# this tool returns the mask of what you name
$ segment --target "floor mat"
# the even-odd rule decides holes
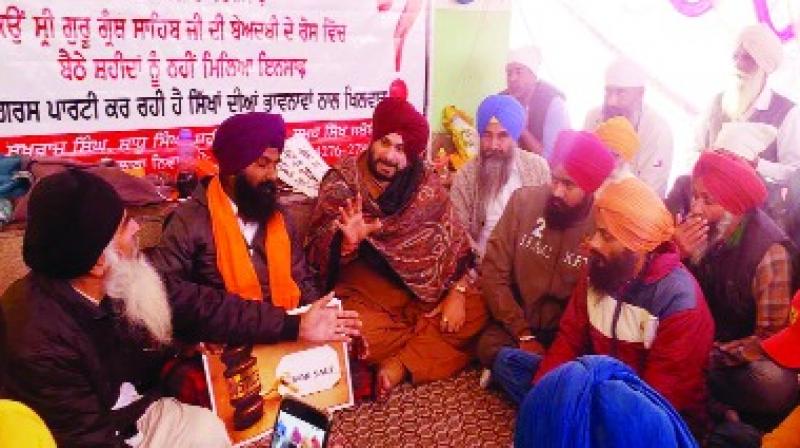
[[[480,372],[475,369],[468,369],[453,378],[413,387],[407,384],[398,387],[386,403],[364,403],[348,410],[337,412],[334,417],[333,431],[329,444],[330,448],[349,447],[388,447],[392,448],[417,447],[500,447],[507,448],[511,446],[516,411],[498,390],[480,390],[478,383]],[[266,440],[249,446],[254,448],[269,446]]]

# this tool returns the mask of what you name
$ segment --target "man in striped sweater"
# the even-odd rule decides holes
[[[662,202],[652,190],[637,178],[628,178],[608,185],[599,192],[595,207],[597,231],[588,241],[590,252],[588,273],[578,284],[562,317],[556,339],[543,358],[512,349],[505,349],[498,354],[496,363],[502,362],[506,369],[496,371],[496,379],[515,400],[521,400],[533,383],[558,366],[585,354],[602,354],[614,356],[629,365],[650,385],[670,401],[696,432],[703,431],[706,420],[706,368],[714,334],[714,324],[700,288],[690,272],[681,263],[677,250],[670,240],[674,230],[671,217]]]

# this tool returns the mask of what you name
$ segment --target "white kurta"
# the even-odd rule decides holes
[[[522,186],[522,182],[520,174],[516,164],[514,164],[508,180],[494,199],[487,204],[486,217],[485,224],[480,234],[478,245],[479,255],[482,256],[485,252],[486,244],[494,228],[502,215],[506,205],[512,193]]]

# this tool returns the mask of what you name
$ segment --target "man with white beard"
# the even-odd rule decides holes
[[[256,307],[243,305],[241,300],[232,298],[216,304],[213,311],[170,303],[157,273],[139,252],[136,243],[137,223],[127,215],[120,197],[108,183],[96,176],[79,170],[69,170],[42,179],[31,193],[27,226],[23,244],[23,257],[32,272],[10,286],[0,299],[0,359],[6,395],[31,407],[43,418],[59,446],[135,446],[142,447],[185,446],[219,447],[231,445],[223,424],[211,411],[161,396],[159,373],[172,352],[173,331],[183,322],[191,322],[198,328],[214,324],[215,315],[241,315],[240,319],[258,319]],[[300,336],[310,340],[330,340],[337,324],[337,312],[319,307],[313,312],[326,318],[312,322],[304,316],[300,323]],[[237,331],[218,328],[214,342],[224,342],[224,336],[236,337]],[[327,336],[315,339],[304,328],[310,326]],[[230,325],[241,325],[237,318]]]
[[[480,154],[466,164],[456,173],[450,193],[451,200],[458,216],[467,229],[473,250],[482,258],[489,237],[495,225],[499,219],[512,193],[520,187],[543,185],[550,183],[550,171],[546,160],[539,155],[520,149],[518,142],[526,120],[524,107],[511,95],[491,95],[482,101],[476,113],[477,128],[480,135]]]
[[[715,97],[710,109],[702,123],[697,136],[697,148],[703,151],[711,147],[725,122],[754,122],[767,124],[778,128],[777,138],[754,160],[757,173],[765,180],[770,193],[767,205],[769,214],[780,221],[783,210],[781,190],[788,185],[800,166],[800,110],[795,103],[774,91],[768,84],[768,77],[779,68],[783,57],[781,42],[772,30],[763,23],[744,28],[739,36],[733,58],[735,66],[735,76],[727,89]]]

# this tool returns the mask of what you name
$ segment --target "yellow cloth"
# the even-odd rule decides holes
[[[800,448],[800,407],[797,407],[778,427],[771,432],[765,435],[762,440],[762,448]]]
[[[650,187],[637,178],[630,177],[618,181],[609,183],[600,193],[596,201],[596,217],[598,227],[604,228],[622,243],[627,248],[636,252],[647,252],[651,251],[661,244],[671,239],[674,232],[674,222],[663,202]]]
[[[0,400],[0,447],[7,448],[55,448],[56,444],[51,434],[43,421],[34,411],[22,404],[11,400]]]
[[[640,148],[640,141],[637,133],[632,124],[625,118],[621,116],[617,116],[609,119],[599,125],[595,131],[595,133],[606,146],[621,157],[627,162],[630,162],[635,156]]]
[[[229,199],[222,187],[219,177],[215,176],[209,183],[207,194],[213,234],[216,247],[217,266],[227,290],[244,298],[254,300],[263,300],[261,286]],[[269,281],[271,300],[274,305],[289,309],[295,308],[299,305],[300,291],[291,274],[291,244],[282,214],[276,210],[266,223],[265,252],[267,256]]]

